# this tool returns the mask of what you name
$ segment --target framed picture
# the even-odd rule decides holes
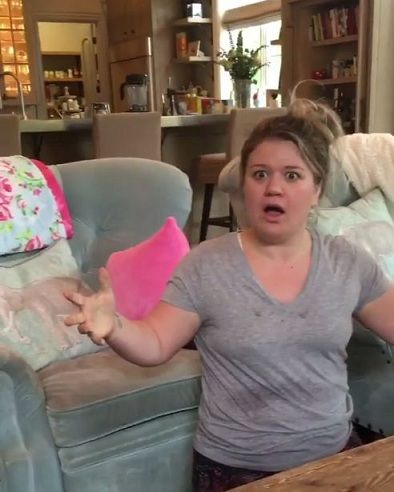
[[[277,89],[266,89],[266,106],[269,107],[279,107],[280,97],[279,90]]]
[[[200,40],[196,40],[198,41],[192,41],[188,43],[188,55],[191,56],[199,56],[200,46]]]

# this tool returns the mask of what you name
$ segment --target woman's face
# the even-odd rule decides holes
[[[252,228],[258,236],[270,242],[278,243],[285,242],[305,229],[311,207],[318,204],[321,187],[315,184],[312,172],[304,161],[296,145],[290,141],[275,139],[267,139],[257,146],[250,155],[246,166],[243,189],[244,193],[245,208]]]

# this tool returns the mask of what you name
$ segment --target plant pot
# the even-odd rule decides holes
[[[248,79],[234,79],[233,82],[234,101],[235,107],[242,108],[250,108],[251,92],[251,87],[252,81]]]

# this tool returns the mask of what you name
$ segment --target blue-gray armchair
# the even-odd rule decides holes
[[[183,350],[167,363],[155,368],[141,368],[124,361],[109,349],[54,363],[35,372],[24,359],[5,347],[0,346],[0,490],[15,492],[160,492],[184,492],[189,489],[192,457],[192,437],[194,432],[200,392],[200,362],[196,351]],[[74,222],[75,236],[70,241],[71,248],[87,282],[94,286],[97,268],[104,264],[111,253],[142,241],[160,228],[168,216],[174,216],[181,227],[185,224],[190,211],[192,194],[187,175],[171,165],[142,159],[112,158],[62,164],[54,168],[62,183]]]

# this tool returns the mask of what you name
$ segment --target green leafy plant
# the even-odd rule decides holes
[[[255,83],[254,77],[258,71],[263,66],[268,65],[268,63],[262,63],[259,54],[262,49],[267,47],[264,45],[260,46],[256,49],[252,49],[244,48],[242,31],[239,31],[237,38],[236,45],[234,45],[233,39],[231,31],[229,31],[230,47],[229,51],[221,50],[217,54],[217,58],[216,63],[224,67],[225,70],[229,72],[232,79],[235,80],[239,79],[250,80]]]

